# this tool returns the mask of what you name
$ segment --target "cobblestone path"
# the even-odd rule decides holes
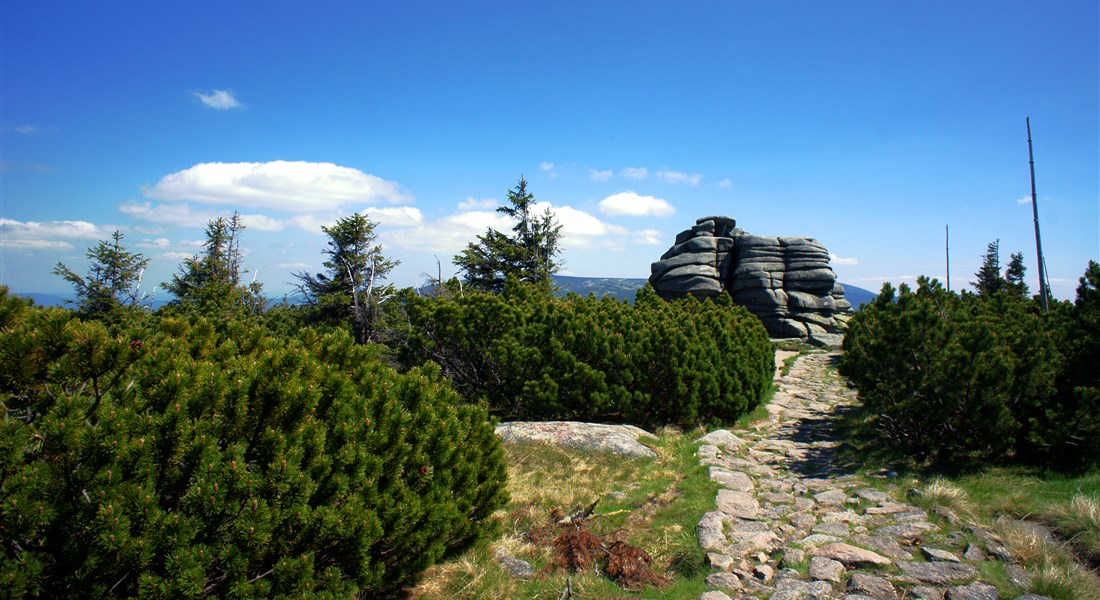
[[[836,353],[799,356],[789,374],[778,379],[780,387],[768,408],[770,415],[747,432],[714,431],[700,439],[699,458],[722,487],[716,496],[716,509],[705,514],[697,525],[698,537],[712,568],[702,600],[750,597],[788,600],[799,598],[870,598],[999,599],[997,589],[983,581],[981,566],[984,561],[1002,562],[1007,575],[1023,585],[1027,577],[993,533],[961,522],[950,510],[939,508],[930,513],[906,500],[906,492],[894,479],[861,476],[838,465],[833,420],[857,400],[835,369]],[[1043,597],[1030,595],[1019,598],[1032,600]]]

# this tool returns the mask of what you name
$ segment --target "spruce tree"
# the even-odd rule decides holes
[[[989,243],[980,268],[975,274],[976,280],[971,282],[978,296],[992,296],[1002,289],[1006,283],[1001,274],[999,256],[999,239]]]
[[[142,273],[150,261],[140,253],[130,252],[122,245],[123,234],[116,229],[109,241],[101,241],[94,247],[88,249],[86,255],[90,262],[88,276],[81,276],[59,261],[53,272],[72,284],[77,298],[76,303],[78,311],[85,318],[113,320],[123,309],[136,309],[143,299],[140,289]]]
[[[339,219],[332,227],[322,227],[322,231],[328,236],[328,248],[322,251],[327,258],[323,264],[327,272],[314,274],[303,272],[293,274],[299,281],[297,288],[307,303],[315,312],[319,321],[331,324],[352,323],[356,340],[360,343],[372,342],[378,337],[384,302],[394,295],[393,286],[381,284],[399,261],[385,259],[375,233],[376,222],[359,213],[347,217]]]
[[[455,257],[454,262],[464,274],[463,279],[466,285],[485,291],[501,292],[508,277],[513,275],[520,281],[534,284],[546,290],[552,288],[552,276],[560,269],[560,262],[557,257],[560,253],[561,226],[548,208],[540,215],[535,212],[535,198],[527,189],[527,181],[521,176],[515,189],[508,191],[509,206],[498,207],[497,211],[507,215],[515,220],[512,237],[489,228],[484,235],[478,236],[477,243],[470,242],[462,253]]]
[[[1023,262],[1023,252],[1017,252],[1010,255],[1010,260],[1005,270],[1004,281],[1004,289],[1013,296],[1021,298],[1027,298],[1029,293],[1029,289],[1025,281],[1026,268]]]
[[[208,223],[205,233],[206,237],[202,252],[186,260],[180,267],[180,272],[162,285],[177,298],[175,303],[208,314],[226,314],[237,311],[258,312],[263,310],[262,284],[255,281],[246,284],[242,282],[242,254],[240,248],[240,236],[245,227],[239,213],[235,212],[230,219],[220,217]]]

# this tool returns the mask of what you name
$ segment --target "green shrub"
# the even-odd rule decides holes
[[[321,335],[305,329],[297,339],[274,338],[256,326],[231,325],[222,334],[201,318],[151,320],[146,329],[112,336],[99,324],[76,321],[67,311],[30,309],[6,318],[0,339],[0,411],[0,537],[6,541],[0,560],[0,593],[7,596],[84,597],[122,596],[187,597],[203,595],[309,597],[324,595],[374,597],[396,593],[433,562],[488,532],[488,515],[505,501],[503,454],[484,409],[464,403],[431,367],[398,375],[343,332]],[[8,315],[8,301],[0,297],[0,315]]]
[[[671,424],[688,426],[703,422],[729,422],[758,405],[769,386],[775,358],[763,325],[743,308],[734,307],[728,298],[713,302],[690,299],[669,303],[644,288],[633,305],[608,298],[581,297],[551,298],[536,288],[511,282],[502,294],[470,293],[439,298],[405,297],[411,332],[401,354],[406,366],[435,361],[466,399],[485,399],[501,418],[585,420],[634,423],[646,425]]]
[[[1069,329],[1066,305],[1045,314],[1036,302],[1008,294],[977,295],[947,293],[938,282],[921,277],[914,292],[903,284],[897,294],[887,283],[874,302],[864,306],[849,323],[840,370],[859,389],[863,414],[876,435],[901,454],[938,466],[967,466],[989,461],[1008,461],[1037,463],[1069,469],[1097,459],[1098,437],[1082,437],[1083,432],[1096,431],[1100,420],[1096,398],[1089,399],[1087,390],[1072,390],[1061,384],[1066,371],[1065,339],[1082,335]],[[1072,456],[1066,451],[1072,446],[1078,450]]]

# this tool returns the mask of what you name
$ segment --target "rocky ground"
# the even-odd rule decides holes
[[[1024,588],[1027,576],[994,534],[963,522],[948,509],[927,511],[907,501],[907,491],[886,474],[879,478],[860,476],[837,465],[836,452],[839,443],[833,430],[833,420],[856,401],[855,392],[847,388],[833,367],[835,352],[799,356],[788,375],[779,378],[780,387],[769,407],[770,416],[747,432],[715,431],[701,438],[698,454],[713,479],[722,485],[716,499],[716,509],[705,514],[697,525],[697,535],[714,571],[706,578],[710,588],[699,600],[757,597],[784,600],[799,598],[873,598],[998,599],[997,589],[982,579],[982,561],[1002,561],[1006,573]]]

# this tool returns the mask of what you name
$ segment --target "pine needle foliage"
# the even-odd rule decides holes
[[[8,597],[352,597],[384,597],[397,594],[433,562],[492,531],[488,515],[505,501],[503,453],[484,408],[464,403],[431,366],[399,375],[343,331],[322,335],[306,328],[295,338],[275,338],[257,325],[229,324],[223,332],[201,317],[150,319],[139,328],[111,334],[99,323],[80,321],[68,310],[27,308],[0,294],[0,506],[0,595]]]
[[[915,291],[904,284],[896,291],[887,283],[872,304],[865,304],[848,325],[840,370],[858,389],[869,431],[899,453],[931,466],[956,468],[971,467],[991,462],[1034,464],[1069,470],[1096,466],[1100,460],[1100,384],[1095,367],[1100,361],[1096,340],[1100,332],[1100,305],[1090,294],[1100,280],[1100,266],[1093,262],[1082,281],[1076,304],[1055,301],[1047,313],[1034,301],[1014,293],[955,294],[947,291],[935,280],[920,277]]]
[[[408,367],[434,361],[461,394],[469,400],[484,399],[496,414],[505,419],[564,419],[654,425],[729,422],[758,406],[767,391],[774,368],[774,355],[766,331],[755,317],[726,298],[714,302],[689,299],[666,303],[649,288],[642,289],[633,305],[608,298],[570,296],[566,299],[547,297],[540,288],[510,279],[501,294],[470,292],[441,298],[405,297],[411,332],[400,357]]]

